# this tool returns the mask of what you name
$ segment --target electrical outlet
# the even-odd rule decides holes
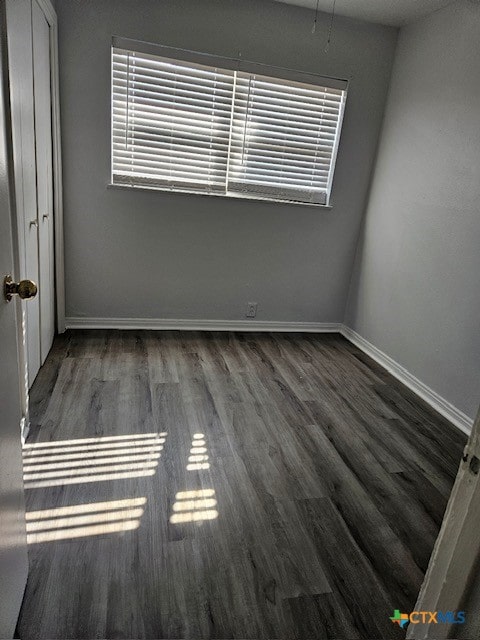
[[[254,318],[256,317],[257,309],[257,302],[248,302],[247,305],[246,313],[246,317],[250,318]]]

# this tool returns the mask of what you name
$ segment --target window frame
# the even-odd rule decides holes
[[[134,189],[142,191],[156,191],[179,194],[209,196],[242,200],[320,208],[329,210],[333,208],[331,197],[348,92],[349,81],[346,79],[334,78],[286,68],[236,59],[150,43],[114,36],[111,42],[111,76],[110,83],[111,117],[110,138],[111,146],[110,169],[110,181],[106,187],[116,189]],[[340,90],[343,92],[340,104],[335,136],[329,168],[330,176],[325,203],[321,203],[277,198],[273,195],[264,197],[256,193],[228,191],[228,178],[225,183],[225,191],[209,191],[205,188],[181,187],[176,185],[142,184],[140,178],[138,183],[118,180],[114,180],[114,146],[113,83],[113,52],[114,48],[127,50],[137,53],[163,57],[176,61],[203,65],[227,70],[259,75],[282,81],[298,83]],[[235,101],[232,96],[232,110]],[[227,163],[227,177],[229,168]]]

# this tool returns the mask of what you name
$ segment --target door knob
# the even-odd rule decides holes
[[[37,293],[37,286],[32,280],[23,280],[18,283],[13,282],[12,277],[8,274],[4,279],[4,294],[7,301],[10,301],[14,295],[18,295],[22,299],[29,299],[35,297]]]

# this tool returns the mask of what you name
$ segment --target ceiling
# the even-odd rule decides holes
[[[394,26],[401,26],[450,4],[454,0],[336,0],[335,13],[341,15],[376,23]],[[277,1],[309,8],[314,10],[317,5],[317,0],[277,0]],[[333,5],[333,0],[318,0],[318,10],[331,13]]]

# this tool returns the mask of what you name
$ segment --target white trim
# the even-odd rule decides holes
[[[474,420],[469,417],[440,395],[417,378],[401,365],[350,328],[342,324],[340,332],[343,336],[369,356],[422,399],[436,411],[448,420],[455,426],[463,432],[469,435],[472,429]]]
[[[52,113],[54,176],[55,221],[56,283],[57,329],[62,334],[65,330],[65,293],[64,270],[64,237],[63,214],[63,197],[62,174],[60,118],[59,75],[58,46],[58,29],[55,15],[55,22],[51,25],[52,43],[52,59],[51,63],[52,83]]]
[[[57,26],[57,18],[55,10],[50,0],[35,0],[44,14],[49,26],[54,27],[52,26]]]
[[[50,0],[35,0],[44,14],[50,28],[51,85],[52,89],[52,130],[54,210],[55,248],[55,284],[57,329],[59,333],[65,332],[65,293],[64,270],[64,244],[63,211],[62,178],[60,123],[59,74],[58,47],[58,28],[56,12]]]
[[[243,320],[173,319],[133,318],[94,318],[66,317],[66,328],[73,329],[123,329],[178,330],[244,331],[293,332],[328,333],[339,333],[342,325],[338,323],[290,322]]]
[[[23,416],[20,423],[20,429],[22,446],[24,445],[29,434],[30,430],[30,422],[28,418],[28,416]]]

